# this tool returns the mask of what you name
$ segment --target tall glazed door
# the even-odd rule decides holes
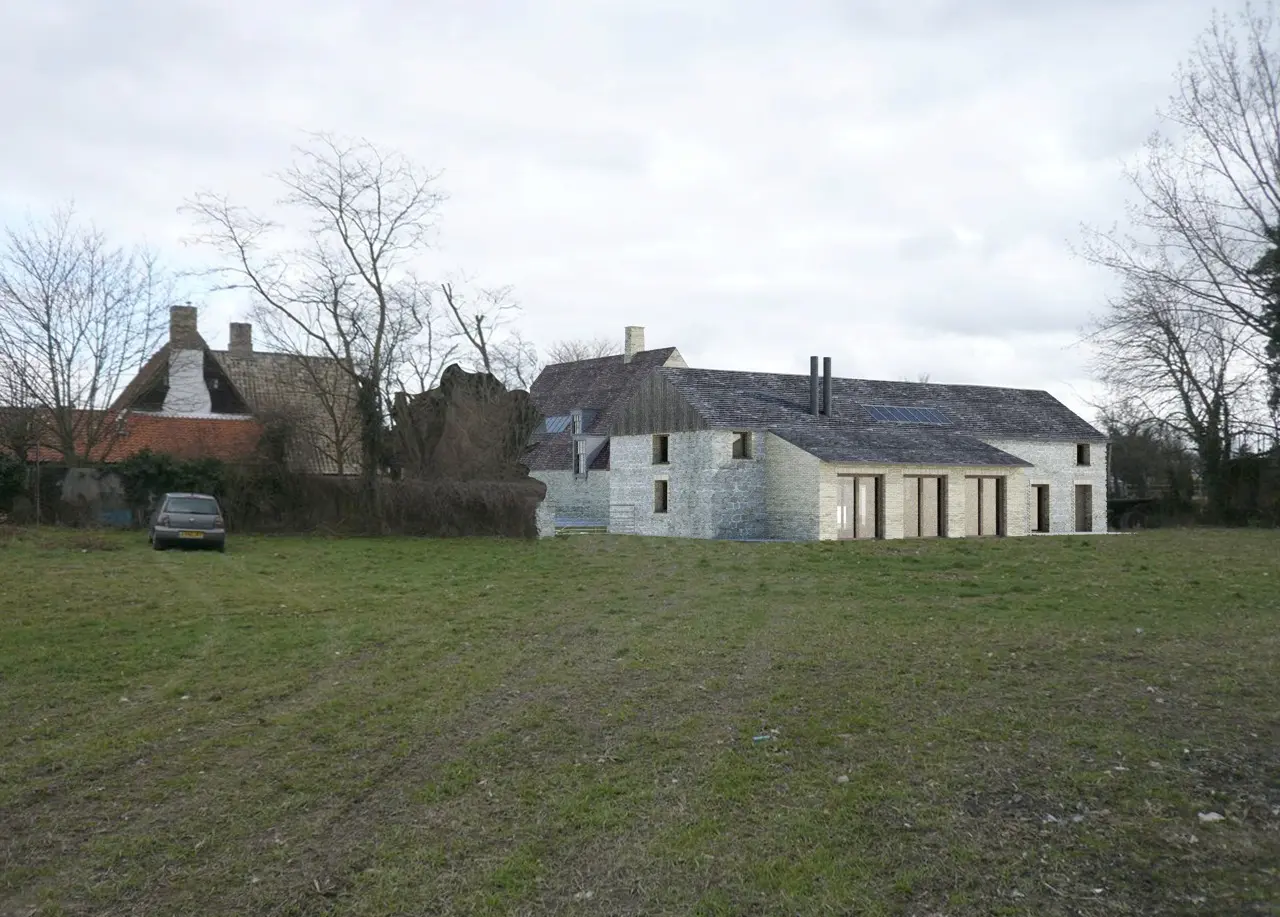
[[[857,476],[856,481],[856,539],[875,539],[878,535],[878,478],[871,476]]]
[[[838,476],[837,482],[836,520],[837,524],[837,538],[842,539],[853,539],[855,535],[855,479],[851,476]]]

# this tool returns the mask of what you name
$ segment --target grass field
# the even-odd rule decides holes
[[[745,914],[1060,915],[1280,913],[1280,533],[1204,531],[1119,536],[813,545],[702,543],[586,537],[539,542],[239,538],[227,554],[151,553],[141,535],[0,534],[0,914]]]

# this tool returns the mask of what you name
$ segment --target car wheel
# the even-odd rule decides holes
[[[153,549],[157,551],[162,551],[165,549],[163,543],[159,540],[153,535],[151,541]]]
[[[218,544],[217,549],[219,553],[226,553],[226,546],[225,542]]]

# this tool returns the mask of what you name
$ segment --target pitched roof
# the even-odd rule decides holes
[[[923,431],[944,429],[985,438],[1057,441],[1106,441],[1106,437],[1046,391],[979,386],[832,378],[833,420],[862,427],[895,430]],[[798,421],[827,420],[809,415],[809,376],[698,369],[669,368],[660,370],[711,426],[784,424]],[[948,428],[877,420],[866,408],[873,406],[932,408],[942,413],[950,423]]]
[[[105,412],[109,421],[119,423],[119,429],[111,431],[89,457],[93,461],[111,464],[122,461],[144,450],[166,454],[185,460],[211,458],[226,462],[244,461],[254,456],[263,427],[249,416],[190,416],[141,412],[120,413],[114,421],[109,412]],[[60,462],[64,458],[59,450],[46,444],[29,451],[27,461]],[[77,450],[83,453],[85,448],[82,443]]]
[[[579,408],[597,411],[583,432],[595,435],[607,435],[617,407],[634,392],[637,386],[655,370],[668,365],[683,366],[684,361],[675,347],[637,352],[630,363],[624,362],[621,354],[592,359],[550,365],[543,369],[531,388],[530,393],[538,410],[546,417],[566,415]],[[533,434],[524,462],[532,470],[570,470],[572,466],[572,436],[571,432],[549,433],[544,431]],[[592,463],[592,468],[607,467],[608,454],[606,450]]]
[[[291,417],[299,426],[299,435],[295,438],[293,459],[308,471],[325,474],[357,471],[360,460],[360,444],[355,385],[349,374],[331,358],[254,351],[244,354],[210,350],[255,415],[262,417],[279,414]]]
[[[227,378],[232,390],[229,396],[245,405],[259,419],[275,414],[289,415],[299,426],[291,457],[298,466],[313,473],[330,474],[359,468],[359,438],[354,387],[349,375],[333,359],[254,351],[243,354],[212,350],[198,334],[193,338]],[[166,343],[151,357],[111,406],[117,410],[131,408],[159,382],[168,368],[171,345]],[[337,457],[344,459],[340,469]]]

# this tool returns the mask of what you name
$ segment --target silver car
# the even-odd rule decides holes
[[[226,538],[225,521],[217,500],[210,495],[190,493],[170,493],[164,495],[153,514],[149,530],[149,539],[154,549],[158,551],[171,547],[210,547],[222,551],[226,551]]]

